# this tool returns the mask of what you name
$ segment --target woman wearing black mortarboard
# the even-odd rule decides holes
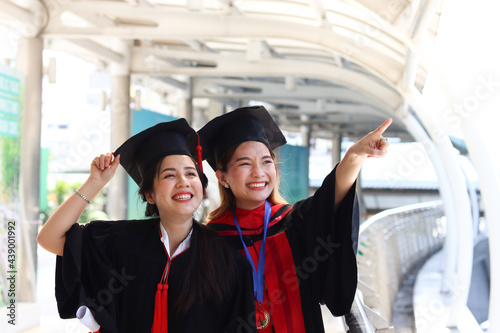
[[[324,328],[319,303],[325,303],[333,315],[339,316],[348,313],[351,307],[357,284],[357,272],[355,252],[358,222],[353,217],[357,214],[355,202],[355,180],[366,157],[381,157],[385,155],[389,143],[381,135],[391,123],[389,119],[352,146],[341,161],[325,179],[322,185],[313,196],[289,206],[278,193],[279,181],[273,149],[286,143],[284,136],[263,106],[240,108],[211,120],[198,133],[204,149],[203,156],[216,172],[221,200],[220,206],[209,215],[209,225],[218,231],[234,247],[247,257],[253,270],[257,328],[259,332],[324,332]]]
[[[194,220],[193,214],[200,204],[208,181],[193,156],[201,160],[201,151],[196,133],[183,118],[172,122],[158,124],[130,138],[112,154],[101,155],[92,161],[89,179],[55,211],[43,227],[37,239],[41,246],[57,255],[56,278],[56,297],[61,318],[74,318],[77,312],[90,314],[92,331],[121,333],[211,332],[255,332],[255,323],[251,320],[253,312],[252,277],[249,263],[224,242],[218,234]],[[94,221],[85,225],[77,225],[76,221],[92,198],[111,180],[120,163],[140,187],[139,193],[147,203],[146,220]]]

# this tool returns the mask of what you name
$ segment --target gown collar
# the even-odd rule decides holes
[[[162,241],[168,254],[169,258],[171,258],[181,253],[190,247],[192,232],[193,232],[193,228],[192,226],[189,233],[186,237],[179,245],[173,254],[170,253],[169,239],[167,231],[166,231],[161,222],[160,223],[161,237],[161,241]],[[195,222],[193,221],[193,223],[197,223]]]
[[[262,205],[252,210],[237,208],[235,210],[238,221],[242,229],[260,229],[263,225],[263,219],[265,211],[265,202]],[[209,222],[209,224],[222,224],[234,226],[232,210],[228,210],[219,217]],[[271,204],[271,221],[270,226],[277,221],[272,221],[276,218],[275,213],[284,205],[278,204]]]

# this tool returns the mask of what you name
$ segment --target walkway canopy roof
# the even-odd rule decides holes
[[[302,123],[310,126],[316,136],[337,132],[355,137],[372,130],[387,117],[405,113],[404,90],[423,88],[427,73],[424,67],[414,64],[415,49],[428,42],[433,42],[436,35],[442,6],[441,0],[360,0],[332,1],[310,0],[129,0],[121,1],[19,0],[0,0],[0,24],[10,25],[24,37],[40,36],[44,38],[45,48],[63,50],[108,69],[114,63],[125,64],[135,81],[161,92],[177,89],[185,90],[187,96],[214,99],[234,108],[255,101],[265,104],[283,128],[296,131]],[[387,134],[407,138],[405,128],[396,122]]]

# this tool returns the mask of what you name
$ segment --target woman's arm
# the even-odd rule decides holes
[[[42,228],[37,238],[37,242],[48,251],[60,256],[63,255],[64,246],[66,238],[66,233],[78,219],[86,208],[88,204],[85,200],[76,193],[73,193],[49,218]],[[97,157],[91,162],[90,175],[86,182],[77,191],[86,197],[90,202],[113,177],[119,164],[119,156],[113,159],[112,153],[104,154]]]
[[[344,198],[356,180],[365,159],[371,157],[379,158],[385,156],[389,145],[387,141],[382,135],[392,122],[392,119],[389,118],[381,125],[376,129],[368,134],[351,146],[344,157],[338,165],[336,171],[335,198],[335,207],[337,208]]]

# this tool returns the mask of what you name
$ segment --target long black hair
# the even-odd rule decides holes
[[[176,304],[178,314],[187,312],[194,303],[203,303],[209,299],[216,303],[220,303],[231,291],[231,287],[236,275],[235,260],[231,253],[231,249],[222,238],[216,232],[200,222],[194,221],[187,268],[185,271],[182,289]],[[147,202],[146,194],[152,192],[154,188],[154,180],[157,176],[160,170],[163,159],[162,158],[147,169],[143,176],[139,191],[143,201],[147,204],[145,215],[149,217],[159,217],[159,212],[156,204],[151,204]],[[204,189],[206,189],[208,183],[208,179],[194,159],[192,159]]]

